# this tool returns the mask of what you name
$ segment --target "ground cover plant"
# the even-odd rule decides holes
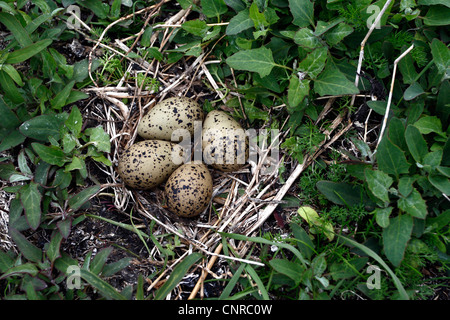
[[[449,4],[445,1],[238,0],[114,1],[0,1],[0,232],[0,294],[3,299],[121,299],[153,300],[214,299],[278,300],[331,299],[448,299],[449,261],[450,182],[449,101],[450,97]],[[214,198],[206,211],[196,220],[177,218],[165,209],[162,187],[143,192],[126,188],[115,171],[119,154],[139,139],[136,135],[136,124],[157,101],[175,95],[191,97],[202,104],[205,112],[218,109],[228,112],[246,128],[258,130],[257,159],[236,172],[226,174],[213,170]]]

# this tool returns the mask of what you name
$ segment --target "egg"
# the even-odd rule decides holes
[[[195,100],[185,97],[172,97],[161,101],[158,103],[143,117],[138,125],[137,130],[138,135],[145,139],[153,139],[179,142],[180,138],[178,134],[172,141],[172,134],[175,130],[179,129],[183,130],[191,136],[193,136],[194,130],[194,121],[203,121],[204,115],[201,107]]]
[[[203,158],[205,163],[210,165],[216,169],[226,172],[236,171],[244,165],[248,156],[248,137],[240,124],[232,117],[223,111],[217,110],[213,110],[207,114],[203,123],[202,140],[202,144]]]
[[[121,178],[126,185],[132,188],[141,189],[150,189],[157,186],[162,183],[183,163],[184,157],[183,148],[176,144],[167,141],[155,140],[144,140],[136,143],[122,153],[119,159],[117,170]]]
[[[206,165],[202,163],[195,162],[185,164],[176,169],[168,179],[165,185],[165,195],[168,209],[173,213],[181,217],[195,217],[204,211],[208,205],[212,197],[213,183],[211,175]]]

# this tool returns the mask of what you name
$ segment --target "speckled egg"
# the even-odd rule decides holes
[[[178,145],[167,141],[155,140],[146,140],[134,144],[120,155],[118,166],[118,172],[124,183],[131,188],[142,189],[150,189],[164,182],[183,162],[183,149]]]
[[[244,165],[248,157],[248,138],[246,133],[238,122],[232,117],[223,111],[217,110],[213,110],[207,114],[203,123],[202,140],[203,159],[205,163],[210,165],[219,170],[226,172],[236,171]]]
[[[165,192],[168,209],[173,213],[181,217],[195,217],[205,210],[211,200],[213,187],[213,183],[211,175],[206,165],[199,163],[189,163],[183,165],[176,169],[168,179],[165,185]]]
[[[187,130],[192,138],[194,131],[194,121],[203,121],[204,117],[203,111],[200,105],[192,99],[185,97],[171,97],[157,103],[142,119],[138,125],[137,132],[143,139],[154,139],[172,141],[172,134],[174,130],[181,129]],[[176,136],[174,142],[179,142],[180,140],[179,136]]]

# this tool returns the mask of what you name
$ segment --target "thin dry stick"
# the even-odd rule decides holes
[[[387,122],[387,120],[389,115],[393,92],[394,86],[397,67],[398,63],[402,59],[414,48],[414,44],[413,44],[394,61],[394,65],[391,83],[390,91],[389,93],[387,105],[383,122],[379,137],[376,148],[377,149],[380,143],[384,133]],[[377,151],[375,150],[374,154]]]
[[[359,81],[359,76],[361,72],[362,63],[364,58],[364,48],[367,41],[371,34],[375,28],[379,23],[385,11],[386,11],[390,4],[392,0],[388,0],[385,4],[370,28],[364,39],[362,40],[359,58],[355,80],[355,85],[358,89]],[[355,101],[356,95],[353,95],[352,98],[350,106],[353,106]]]
[[[206,265],[206,270],[204,269],[201,276],[197,282],[188,299],[189,300],[194,299],[197,294],[205,279],[208,273],[207,270],[211,270],[212,267],[216,261],[218,257],[218,255],[222,249],[223,245],[220,243],[214,252],[215,255],[211,257],[211,258],[207,266]]]

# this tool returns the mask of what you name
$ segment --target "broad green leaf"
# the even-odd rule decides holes
[[[226,61],[228,65],[232,68],[239,70],[244,70],[253,72],[257,72],[262,77],[269,75],[272,69],[276,65],[273,59],[272,51],[269,49],[264,47],[260,47],[262,48],[240,51],[229,57]]]
[[[75,170],[80,170],[84,169],[86,165],[84,160],[81,158],[77,156],[73,156],[73,157],[70,163],[66,164],[65,169],[66,172],[69,172]]]
[[[446,71],[450,66],[450,51],[444,43],[435,38],[431,43],[431,51],[433,58],[433,60],[439,72],[442,73]]]
[[[414,127],[415,127],[419,130],[421,134],[425,134],[425,135],[433,132],[441,135],[445,136],[443,132],[442,131],[442,126],[441,121],[438,117],[434,116],[423,116],[418,120],[414,123]]]
[[[419,83],[415,82],[414,82],[405,90],[404,94],[403,98],[404,96],[405,101],[409,101],[414,99],[419,96],[425,93],[425,92]]]
[[[104,130],[101,126],[98,126],[93,128],[89,128],[85,130],[85,134],[90,137],[89,142],[89,143],[94,145],[97,149],[98,151],[103,152],[109,153],[111,150],[110,137]]]
[[[379,226],[383,228],[385,228],[389,226],[389,221],[390,223],[389,217],[393,209],[393,207],[389,207],[385,208],[376,208],[373,212],[375,215],[376,221]]]
[[[7,277],[12,276],[19,274],[23,274],[25,273],[30,275],[34,277],[35,276],[37,275],[39,271],[34,263],[22,263],[22,264],[12,267],[4,272],[0,277],[0,280],[6,279]]]
[[[392,143],[388,137],[384,136],[378,147],[377,158],[378,168],[382,171],[386,173],[394,175],[398,179],[401,174],[408,173],[410,166],[406,159],[404,152],[398,147]]]
[[[383,242],[384,252],[386,256],[392,264],[396,267],[398,267],[403,259],[405,250],[408,242],[411,236],[412,231],[413,227],[413,218],[409,215],[404,214],[391,219],[388,227],[383,230],[382,234],[383,238]]]
[[[0,95],[0,112],[2,121],[0,121],[0,128],[5,128],[9,129],[18,127],[21,123],[17,116],[8,106],[4,101],[2,97]]]
[[[418,2],[416,2],[420,5],[428,5],[426,6],[435,5],[439,5],[437,4],[448,6],[446,7],[450,7],[450,3],[446,0],[418,0]]]
[[[360,186],[352,184],[340,182],[320,181],[316,183],[317,189],[329,200],[336,204],[340,205],[344,205],[350,207],[357,205],[364,204],[368,205],[372,203],[371,202],[368,197],[363,188]]]
[[[95,274],[91,272],[88,270],[82,268],[81,270],[80,268],[80,276],[87,282],[96,289],[104,296],[109,299],[116,300],[126,300],[126,298],[118,292],[115,288]]]
[[[293,17],[294,17],[293,24],[300,27],[305,27],[309,25],[314,26],[314,4],[309,0],[289,0],[289,8]]]
[[[317,36],[315,36],[312,30],[308,28],[302,28],[296,32],[294,38],[294,42],[299,45],[299,46],[304,47],[311,49],[317,48],[322,46]]]
[[[315,276],[322,276],[323,272],[325,272],[325,271],[327,267],[327,263],[324,254],[320,254],[314,258],[311,264],[311,267]]]
[[[8,64],[3,64],[1,67],[2,70],[5,71],[16,84],[20,86],[24,86],[23,85],[22,79],[19,73],[12,65]]]
[[[441,192],[446,195],[450,195],[450,183],[449,178],[439,174],[430,174],[428,178],[429,182],[436,188]]]
[[[20,193],[22,204],[25,211],[25,215],[28,223],[31,229],[35,230],[39,227],[41,219],[42,212],[41,211],[41,200],[42,196],[38,189],[38,184],[34,182],[29,182],[31,183],[25,185],[21,188]]]
[[[108,16],[110,5],[109,7],[108,3],[103,3],[103,1],[97,0],[77,0],[76,3],[86,8],[87,8],[95,14],[98,18],[102,19],[106,19]]]
[[[102,272],[102,276],[107,277],[109,277],[122,270],[128,266],[133,259],[132,257],[126,257],[116,261],[108,264],[103,267]]]
[[[403,176],[399,179],[398,186],[398,190],[402,196],[403,195],[405,197],[409,196],[413,189],[413,183],[415,182],[416,178],[412,176]]]
[[[181,280],[185,275],[194,263],[195,263],[203,256],[197,252],[193,252],[193,253],[185,257],[179,264],[175,266],[169,278],[156,292],[155,296],[155,300],[164,300],[166,297]]]
[[[25,100],[24,98],[16,86],[14,81],[13,80],[7,72],[1,69],[0,70],[0,87],[2,88],[5,95],[7,97],[15,104],[18,105],[24,102]]]
[[[229,35],[235,35],[241,32],[250,28],[254,27],[254,24],[252,20],[249,16],[249,11],[250,10],[246,9],[242,11],[241,11],[230,20],[228,25],[226,29],[226,34]]]
[[[315,227],[315,229],[319,229],[329,240],[330,241],[332,241],[334,237],[334,230],[333,226],[330,222],[326,221],[319,216],[315,210],[310,207],[305,206],[298,208],[298,212],[301,217],[307,221],[310,226],[311,227]]]
[[[449,25],[450,23],[450,8],[438,5],[434,6],[431,6],[427,13],[423,19],[425,25],[432,26],[442,26]]]
[[[277,272],[285,275],[291,279],[294,280],[296,286],[297,285],[302,281],[303,272],[304,270],[301,264],[289,261],[290,260],[282,259],[273,259],[269,261],[270,266]]]
[[[303,228],[297,224],[291,222],[290,227],[293,233],[294,237],[297,241],[297,246],[300,251],[304,254],[307,259],[310,259],[313,253],[314,249],[314,245],[309,236]]]
[[[25,236],[15,229],[14,228],[10,228],[9,233],[12,239],[22,255],[28,260],[34,262],[38,263],[41,262],[42,258],[42,250],[37,247],[29,241],[27,240]]]
[[[412,191],[408,197],[401,197],[398,201],[398,207],[412,216],[421,219],[425,219],[427,212],[427,208],[426,203],[423,199],[420,193],[414,187]]]
[[[253,21],[254,25],[257,30],[263,27],[265,27],[269,25],[264,14],[264,13],[259,12],[258,6],[256,2],[253,2],[250,7],[249,10],[249,16],[252,21]]]
[[[66,127],[77,137],[80,135],[82,126],[83,126],[83,118],[79,109],[75,106],[73,106],[71,111],[70,112],[69,116],[65,122]]]
[[[293,74],[291,77],[288,90],[288,98],[289,106],[290,108],[294,108],[298,106],[309,93],[310,88],[309,86],[310,80],[305,80],[305,79],[300,81],[297,75]]]
[[[14,37],[17,41],[22,47],[26,47],[32,44],[33,43],[28,32],[23,28],[21,23],[16,19],[16,17],[8,13],[4,12],[0,12],[0,22],[2,23],[10,30]]]
[[[206,22],[202,20],[197,19],[195,20],[189,20],[182,24],[182,29],[196,36],[203,38],[205,37],[207,33],[209,28],[206,23]]]
[[[396,117],[395,117],[390,120],[388,134],[389,138],[394,145],[398,146],[401,150],[405,151],[407,150],[407,146],[405,138],[405,126],[403,122],[403,121]]]
[[[388,175],[380,170],[376,170],[366,169],[365,171],[365,175],[368,186],[372,193],[379,199],[386,203],[389,202],[389,193],[388,191],[394,180]]]
[[[446,127],[448,126],[450,118],[450,81],[448,80],[442,82],[439,88],[439,92],[437,96],[436,107],[436,114],[441,121],[443,126]]]
[[[329,31],[325,34],[325,38],[327,42],[330,46],[333,46],[337,44],[354,31],[354,30],[350,25],[343,23],[339,23],[338,25]]]
[[[19,129],[22,134],[27,137],[41,141],[45,142],[49,141],[48,137],[50,136],[59,141],[60,135],[60,131],[61,119],[53,115],[41,115],[24,122]]]
[[[439,150],[433,151],[424,156],[423,160],[423,164],[426,165],[430,166],[433,170],[437,168],[440,164],[442,160],[443,152],[440,148]]]
[[[228,11],[226,4],[223,0],[201,0],[201,6],[203,10],[202,11],[205,16],[209,18],[219,18],[220,16]]]
[[[39,143],[32,143],[32,146],[34,150],[42,160],[52,165],[63,166],[67,160],[65,155],[64,153],[60,148],[52,146],[46,146]]]
[[[75,83],[75,82],[76,81],[72,80],[50,101],[53,108],[58,109],[60,109],[66,105],[66,102]]]
[[[405,137],[406,143],[411,154],[416,162],[422,163],[424,158],[428,154],[428,149],[427,144],[420,132],[416,127],[412,125],[408,125],[405,132]]]
[[[307,74],[311,79],[315,79],[318,76],[325,66],[326,61],[328,56],[328,49],[324,47],[315,49],[312,53],[311,51],[304,60],[300,62],[298,69],[303,72]]]
[[[104,248],[97,252],[93,259],[92,260],[89,269],[93,274],[99,275],[105,265],[110,254],[112,253],[113,247],[106,247],[108,248]]]
[[[50,242],[46,252],[47,257],[49,258],[52,263],[58,258],[61,257],[60,248],[61,243],[62,239],[63,238],[61,233],[57,229],[53,234]]]
[[[352,82],[348,80],[344,74],[335,67],[330,64],[327,64],[324,71],[320,74],[314,82],[314,89],[320,96],[331,95],[336,95],[355,94],[359,93],[359,91]]]
[[[14,64],[20,63],[25,61],[37,54],[46,48],[52,43],[52,39],[44,39],[46,40],[41,40],[26,47],[21,49],[16,50],[10,53],[7,58],[5,63]]]
[[[414,61],[411,55],[412,54],[408,54],[402,58],[398,63],[398,67],[403,77],[403,83],[408,84],[413,84],[417,78],[418,74],[415,68]]]
[[[68,204],[71,210],[76,211],[93,196],[100,190],[100,186],[93,186],[85,189],[81,191],[77,194],[68,199]]]

